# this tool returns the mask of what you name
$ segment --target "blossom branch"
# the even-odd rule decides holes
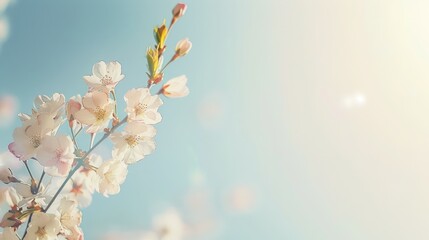
[[[72,171],[69,174],[62,184],[53,197],[47,206],[43,211],[45,214],[59,195],[67,183],[76,172],[82,165],[82,161],[80,159]],[[30,220],[29,221],[30,223]]]
[[[51,206],[63,189],[67,183],[81,166],[83,165],[83,162],[90,154],[96,148],[105,140],[119,127],[127,121],[127,117],[126,117],[117,125],[112,127],[110,131],[104,134],[104,135],[94,146],[90,148],[86,154],[81,158],[80,159],[77,164],[64,181],[51,200],[47,206],[43,211],[43,212],[47,212],[47,211]]]
[[[14,140],[9,146],[9,151],[23,162],[31,179],[31,184],[24,183],[18,188],[8,188],[9,211],[0,220],[0,226],[4,228],[0,238],[15,240],[28,239],[83,239],[83,234],[79,226],[82,219],[82,213],[78,207],[85,207],[90,204],[94,190],[105,196],[117,194],[128,173],[128,166],[143,159],[155,150],[155,142],[156,128],[153,126],[161,121],[162,117],[158,110],[163,103],[160,93],[169,98],[183,97],[189,94],[186,76],[181,76],[168,80],[155,95],[151,93],[151,87],[161,82],[164,76],[164,70],[175,60],[186,55],[193,45],[186,38],[178,43],[172,58],[163,66],[163,55],[167,49],[166,41],[172,27],[185,13],[186,5],[180,2],[173,10],[173,18],[168,29],[165,21],[154,29],[156,43],[154,47],[149,47],[146,54],[149,81],[147,88],[131,88],[124,96],[126,117],[120,120],[118,116],[118,107],[116,87],[124,77],[121,64],[116,61],[108,62],[100,61],[93,66],[91,75],[82,77],[88,86],[88,91],[83,95],[72,96],[67,102],[63,94],[56,93],[51,96],[40,95],[35,98],[31,114],[20,113],[19,117],[22,125],[16,128],[13,135]],[[109,138],[113,144],[110,160],[104,160],[93,151]],[[0,167],[0,181],[5,183],[18,182],[10,169]],[[43,170],[37,183],[27,161],[31,159],[37,161]],[[90,137],[90,145],[85,153],[79,146],[77,135],[84,132]],[[17,234],[19,228],[28,217],[27,223],[22,239]],[[70,134],[63,134],[59,129],[67,119]],[[42,185],[46,174],[52,177],[50,184],[45,189]],[[21,187],[29,187],[31,193]],[[60,203],[52,209],[56,200]],[[47,204],[42,199],[51,199]],[[124,126],[123,130],[117,131],[119,127]],[[102,136],[96,139],[97,134]]]

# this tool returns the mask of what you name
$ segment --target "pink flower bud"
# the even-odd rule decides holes
[[[73,115],[80,110],[81,110],[82,106],[82,100],[80,96],[79,95],[70,99],[66,106],[66,112],[67,118],[69,122],[70,127],[73,127],[75,122],[75,119]]]
[[[67,114],[67,117],[70,121],[71,116],[80,110],[81,110],[82,105],[81,104],[81,99],[79,95],[78,97],[72,98],[71,98],[67,104],[66,110]]]
[[[176,53],[177,57],[182,57],[189,53],[192,47],[192,42],[188,41],[190,40],[186,38],[178,42],[178,44],[176,46]]]
[[[187,5],[183,3],[178,3],[174,8],[172,11],[173,16],[174,18],[178,18],[182,17],[185,13],[187,8]]]

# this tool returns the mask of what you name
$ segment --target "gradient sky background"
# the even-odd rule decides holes
[[[152,217],[170,207],[178,209],[186,220],[203,219],[209,222],[209,230],[193,239],[257,239],[328,240],[429,239],[429,28],[429,2],[421,0],[410,1],[400,0],[266,0],[222,0],[212,1],[188,0],[188,11],[175,27],[168,43],[171,48],[183,37],[189,37],[194,44],[191,54],[173,65],[167,72],[166,79],[184,74],[188,75],[191,94],[185,99],[166,101],[161,111],[165,120],[157,126],[157,151],[139,164],[133,165],[120,194],[106,199],[98,195],[89,209],[84,210],[83,228],[88,239],[99,239],[107,231],[136,231],[149,228]],[[69,97],[87,90],[81,76],[89,74],[94,62],[116,60],[121,61],[126,78],[118,88],[118,93],[145,84],[145,48],[153,43],[151,28],[168,18],[175,1],[65,1],[20,1],[13,2],[6,12],[10,27],[10,35],[0,51],[0,94],[12,94],[20,101],[19,111],[28,112],[36,95],[60,92]],[[234,189],[247,189],[251,203],[247,212],[232,211],[225,200]],[[12,127],[0,129],[0,144],[6,149],[13,131]],[[185,201],[195,198],[205,207]]]

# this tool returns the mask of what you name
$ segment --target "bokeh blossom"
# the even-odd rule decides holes
[[[5,127],[9,125],[12,121],[15,116],[17,107],[17,102],[15,98],[15,97],[9,95],[5,95],[0,97],[0,127]]]

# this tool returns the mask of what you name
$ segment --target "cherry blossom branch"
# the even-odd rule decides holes
[[[68,182],[77,170],[83,165],[82,162],[83,161],[78,161],[77,165],[74,168],[69,174],[62,184],[53,197],[47,206],[42,212],[46,213],[47,211],[51,206],[63,189]],[[30,220],[29,221],[30,223]]]
[[[77,164],[64,181],[51,200],[47,206],[47,207],[42,211],[46,213],[63,189],[67,183],[81,166],[83,165],[83,162],[90,154],[96,148],[105,140],[118,128],[127,121],[128,117],[125,117],[122,121],[117,124],[118,125],[113,126],[109,132],[105,133],[103,137],[89,149],[87,153],[81,158],[80,159]]]
[[[56,93],[51,96],[40,95],[35,99],[32,114],[20,114],[22,124],[14,133],[14,141],[9,146],[9,150],[18,158],[37,155],[37,159],[33,157],[43,169],[53,169],[47,172],[43,171],[37,183],[27,161],[23,161],[31,180],[30,188],[32,195],[24,197],[17,191],[11,191],[10,199],[15,205],[1,218],[0,224],[4,229],[3,236],[11,236],[14,232],[18,237],[6,237],[20,240],[40,238],[53,239],[58,237],[70,239],[82,238],[83,234],[79,227],[83,213],[77,208],[88,204],[91,198],[79,200],[78,193],[85,198],[87,193],[92,194],[94,190],[106,196],[119,193],[121,184],[125,182],[129,165],[136,163],[155,150],[154,138],[156,134],[155,125],[163,119],[157,109],[164,103],[159,96],[161,94],[169,98],[185,97],[189,94],[186,77],[182,76],[171,79],[164,84],[157,94],[151,94],[152,85],[159,84],[163,79],[165,69],[175,60],[186,55],[193,45],[187,38],[178,42],[173,57],[162,67],[162,61],[166,48],[166,41],[172,27],[178,19],[182,17],[186,10],[186,4],[178,3],[173,10],[173,18],[168,29],[165,22],[154,29],[156,43],[154,47],[149,47],[146,53],[149,80],[147,88],[131,88],[125,95],[127,117],[121,120],[118,116],[118,105],[115,87],[124,77],[121,70],[121,64],[116,61],[106,63],[102,61],[94,64],[92,74],[84,77],[89,89],[82,98],[79,94],[66,101],[64,94]],[[112,159],[103,161],[102,157],[92,152],[108,138],[113,142]],[[46,175],[60,178],[54,194],[44,192],[42,184]],[[0,169],[0,181],[5,183],[18,182],[10,169]],[[66,115],[72,135],[52,133],[52,129],[58,129],[65,122],[64,115]],[[90,138],[89,147],[84,147],[77,137],[83,131],[83,123]],[[21,239],[18,235],[18,227],[22,225],[26,218],[27,223]],[[38,200],[48,196],[52,198],[46,203]],[[74,183],[71,192],[63,190],[72,183]],[[119,133],[115,132],[126,123],[126,127]],[[36,137],[33,133],[39,133]]]

